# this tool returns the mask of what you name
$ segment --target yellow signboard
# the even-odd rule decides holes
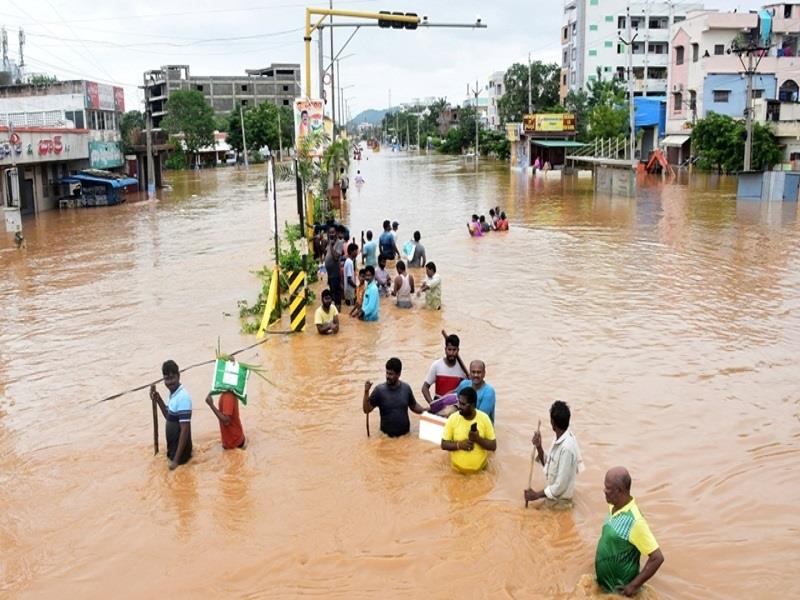
[[[575,131],[575,115],[570,113],[558,113],[546,114],[528,114],[523,116],[523,128],[526,133],[534,132],[541,133],[562,133]]]
[[[519,123],[506,123],[506,130],[507,140],[511,142],[519,141]]]

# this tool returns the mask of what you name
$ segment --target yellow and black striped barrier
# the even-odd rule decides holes
[[[306,293],[306,271],[293,271],[287,273],[289,284],[289,299],[290,329],[294,332],[304,331],[306,322],[306,306],[307,302]]]

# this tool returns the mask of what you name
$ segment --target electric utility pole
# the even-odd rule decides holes
[[[530,53],[528,53],[528,114],[532,114],[532,97],[531,76],[531,60]]]
[[[244,165],[246,169],[249,168],[246,139],[245,134],[245,130],[243,118],[243,107],[240,103],[240,119],[241,131],[242,135],[243,149]]]
[[[155,179],[152,138],[152,107],[150,101],[150,88],[148,84],[148,73],[144,73],[143,78],[145,103],[146,135],[146,150],[147,188],[148,200],[155,199]]]
[[[332,141],[336,142],[336,108],[335,89],[338,84],[338,79],[334,82],[334,70],[331,66],[331,108],[332,130]],[[330,51],[332,60],[335,55],[334,52],[334,43],[333,30],[331,27],[330,36]],[[330,0],[329,5],[330,9],[333,10],[333,1]],[[330,23],[333,24],[333,13],[330,16]]]
[[[638,36],[638,27],[636,32],[632,37],[632,25],[630,13],[630,7],[628,7],[626,13],[626,19],[627,39],[623,39],[620,35],[619,41],[627,46],[627,70],[628,84],[629,106],[629,125],[630,131],[629,148],[631,161],[633,167],[635,164],[635,117],[634,94],[633,63],[633,46],[634,42]]]
[[[763,45],[758,42],[754,42],[750,41],[746,46],[741,47],[734,42],[731,49],[727,52],[736,54],[739,59],[747,79],[746,103],[745,112],[746,138],[745,143],[743,167],[743,171],[750,171],[752,167],[753,112],[753,77],[757,73],[759,65],[763,56],[767,55],[769,48],[769,44]],[[746,55],[747,59],[746,65],[741,55]]]
[[[479,119],[478,100],[478,96],[481,90],[480,90],[478,81],[476,80],[475,88],[471,91],[474,96],[475,122],[475,161],[477,165],[479,155]],[[467,85],[468,92],[470,91],[469,84]]]

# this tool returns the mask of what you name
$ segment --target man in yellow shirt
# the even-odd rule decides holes
[[[473,387],[467,387],[458,392],[458,411],[450,416],[445,425],[442,437],[441,448],[446,451],[450,452],[451,464],[457,471],[467,474],[479,472],[485,468],[488,462],[489,452],[494,452],[497,446],[492,422],[486,414],[476,409],[477,395]]]
[[[324,289],[321,295],[321,306],[316,309],[315,316],[315,323],[318,333],[322,335],[335,334],[339,332],[339,326],[338,311],[335,305],[333,305],[333,299],[330,290]]]

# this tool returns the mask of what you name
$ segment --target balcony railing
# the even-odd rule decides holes
[[[49,111],[17,112],[0,113],[0,126],[6,126],[10,125],[17,128],[74,128],[74,123],[66,119],[64,112],[59,110],[53,110]]]

